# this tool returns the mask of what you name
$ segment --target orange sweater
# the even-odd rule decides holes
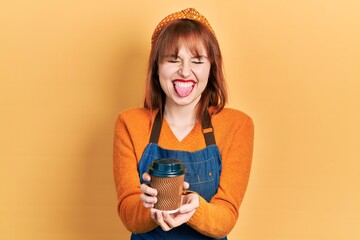
[[[232,109],[226,108],[211,118],[216,142],[222,157],[222,169],[218,191],[208,204],[201,196],[199,207],[187,224],[202,234],[216,238],[225,237],[235,225],[238,215],[238,211],[247,186],[251,164],[253,148],[254,129],[252,120],[245,113]],[[151,129],[150,122],[149,111],[142,108],[127,110],[119,114],[115,127],[113,161],[114,175],[118,201],[118,213],[125,226],[130,232],[137,233],[147,232],[158,226],[151,218],[149,209],[145,208],[140,198],[141,191],[137,165],[149,140]],[[175,150],[194,151],[202,149],[206,146],[200,123],[196,124],[192,131],[180,143],[175,137],[165,119],[164,119],[158,145],[163,148]]]

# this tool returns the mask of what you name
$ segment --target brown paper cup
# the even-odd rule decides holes
[[[151,180],[150,185],[153,188],[157,189],[158,193],[157,198],[157,202],[154,207],[159,210],[166,211],[170,213],[174,213],[178,211],[178,210],[181,205],[181,198],[183,189],[184,175],[173,177],[163,177],[151,176]]]

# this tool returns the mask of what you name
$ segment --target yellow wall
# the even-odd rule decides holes
[[[16,1],[1,1],[0,6],[0,182],[0,240],[46,239],[89,240],[94,239],[127,239],[129,235],[116,215],[116,200],[112,174],[112,141],[114,122],[118,112],[129,107],[142,106],[144,76],[152,31],[161,18],[170,13],[189,6],[195,7],[207,17],[216,32],[223,51],[226,74],[230,91],[230,106],[241,109],[253,117],[256,127],[255,151],[251,178],[236,227],[230,235],[231,239],[265,240],[325,240],[360,239],[359,227],[360,217],[360,153],[359,149],[360,121],[360,2],[356,0],[272,1],[159,0],[147,1],[31,1],[20,0]]]

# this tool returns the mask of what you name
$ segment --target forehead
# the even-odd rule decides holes
[[[207,52],[203,45],[200,45],[195,48],[191,48],[188,46],[184,44],[181,44],[182,45],[179,45],[177,53],[176,51],[176,56],[180,56],[178,57],[189,55],[193,57],[207,56]]]
[[[189,36],[184,36],[186,37],[181,37],[177,39],[168,39],[168,41],[164,43],[163,48],[160,49],[159,56],[161,58],[168,56],[177,56],[180,54],[184,54],[188,53],[193,56],[208,56],[209,49],[206,48],[203,40],[199,37]]]

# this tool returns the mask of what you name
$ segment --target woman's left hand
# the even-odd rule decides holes
[[[168,231],[185,223],[188,222],[191,217],[192,217],[196,210],[199,206],[199,196],[194,193],[190,193],[192,194],[184,195],[182,197],[182,205],[177,213],[172,214],[152,208],[151,211],[151,216],[154,221],[165,231]]]

